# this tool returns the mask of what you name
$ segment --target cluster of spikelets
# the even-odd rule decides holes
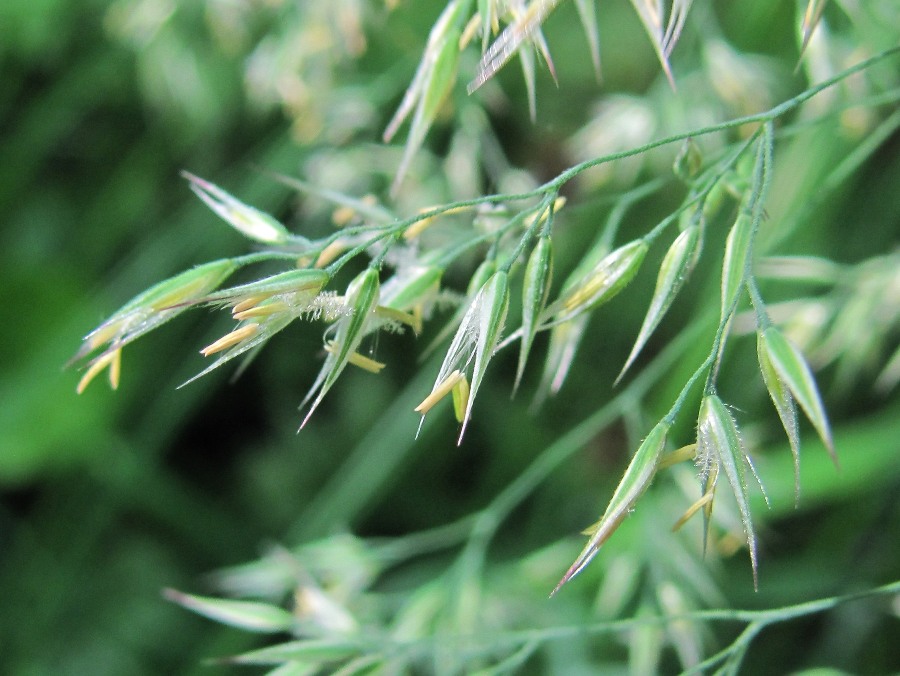
[[[386,365],[363,353],[363,340],[379,331],[411,329],[418,334],[441,296],[441,277],[446,266],[469,246],[414,256],[414,240],[443,211],[439,209],[386,225],[351,226],[316,243],[291,234],[273,217],[243,203],[214,184],[185,173],[194,192],[220,216],[249,239],[268,246],[267,251],[205,263],[177,275],[139,294],[86,336],[73,362],[86,360],[86,369],[76,389],[80,392],[105,369],[113,389],[119,385],[122,348],[190,308],[209,307],[228,309],[237,326],[199,352],[216,360],[185,385],[241,355],[252,355],[268,340],[297,319],[320,320],[329,324],[324,336],[325,363],[300,407],[308,407],[302,424],[306,423],[348,364],[377,374]],[[554,212],[565,200],[548,198],[511,216],[494,236],[510,235],[517,244],[504,262],[490,257],[472,277],[465,307],[450,321],[455,333],[433,388],[416,409],[422,416],[451,392],[462,437],[472,413],[474,400],[489,362],[501,342],[509,304],[509,274],[517,258],[532,239],[537,240],[526,266],[523,302],[523,324],[513,337],[521,337],[520,377],[536,332],[567,322],[615,294],[636,271],[647,247],[628,245],[604,258],[556,301],[548,304],[552,263],[550,228]],[[255,263],[289,260],[294,268],[231,287],[219,288],[239,269]],[[344,265],[366,251],[371,257],[370,265],[339,294],[326,288]],[[342,208],[359,207],[365,203],[345,200]],[[388,264],[394,248],[399,249],[394,266]],[[382,282],[382,270],[393,267],[392,273]],[[376,210],[369,201],[366,214]]]
[[[727,191],[737,192],[741,205],[724,250],[721,314],[710,354],[684,388],[669,414],[656,425],[636,453],[599,522],[588,531],[589,541],[559,585],[582,570],[623,520],[660,469],[677,460],[694,459],[704,493],[684,518],[701,510],[708,522],[720,477],[724,477],[737,502],[756,578],[756,543],[744,473],[752,468],[732,414],[716,393],[716,380],[723,351],[741,295],[748,292],[755,310],[760,370],[799,464],[796,401],[834,455],[827,419],[814,380],[801,352],[770,322],[752,274],[753,245],[771,175],[773,133],[770,122],[759,127],[737,151],[703,172],[695,146],[687,141],[677,167],[691,189],[681,208],[645,235],[611,250],[603,240],[589,250],[552,300],[554,217],[565,201],[557,194],[567,178],[560,178],[525,196],[502,200],[499,195],[428,210],[403,220],[375,202],[328,194],[349,217],[342,231],[314,242],[290,232],[274,218],[245,204],[213,184],[187,173],[192,190],[215,212],[244,235],[267,248],[261,252],[199,265],[137,295],[87,336],[75,359],[87,361],[78,392],[106,369],[113,388],[119,384],[122,348],[190,308],[228,308],[237,326],[200,352],[215,359],[197,378],[241,355],[249,360],[265,342],[297,319],[325,321],[325,362],[302,403],[304,425],[349,364],[376,373],[385,367],[363,348],[367,338],[381,330],[409,328],[418,333],[441,297],[441,277],[448,264],[477,243],[491,244],[489,255],[472,277],[465,300],[448,329],[455,332],[431,390],[415,410],[424,417],[440,400],[451,396],[462,439],[472,415],[475,398],[495,351],[517,339],[520,349],[515,387],[522,377],[536,334],[550,331],[548,354],[539,393],[554,393],[561,388],[591,312],[623,290],[637,274],[650,248],[673,223],[679,230],[663,259],[646,316],[622,373],[633,364],[689,276],[701,253],[707,214],[717,209]],[[540,25],[560,2],[548,0],[529,3],[480,0],[451,0],[431,31],[420,67],[384,137],[388,141],[411,114],[411,128],[395,186],[399,184],[455,78],[460,50],[480,33],[484,55],[469,91],[489,80],[514,54],[519,56],[533,98],[534,50],[553,68]],[[420,252],[416,239],[435,219],[487,207],[498,224],[447,250]],[[670,80],[668,57],[680,33],[691,2],[675,0],[669,13],[650,0],[632,0]],[[693,384],[704,375],[706,382],[698,419],[696,443],[666,455],[666,438]],[[290,262],[291,269],[239,285],[220,288],[233,273],[247,266],[266,261]],[[522,272],[521,327],[503,336],[510,302],[510,276]],[[597,20],[591,0],[575,0],[599,71]],[[339,271],[362,254],[371,261],[340,293],[328,288]],[[726,180],[753,147],[757,152],[752,178],[736,190]],[[810,2],[804,27],[806,40],[821,13],[822,3]],[[310,188],[293,180],[294,188]]]
[[[410,328],[418,334],[440,296],[442,271],[459,251],[391,255],[392,248],[410,249],[421,232],[444,213],[464,209],[459,206],[428,211],[388,224],[350,226],[315,243],[290,233],[272,217],[241,202],[213,184],[188,173],[191,189],[221,217],[249,238],[270,248],[259,253],[203,264],[169,279],[136,296],[88,335],[76,358],[89,360],[79,391],[106,368],[113,388],[118,385],[123,347],[192,307],[228,308],[236,326],[200,352],[215,359],[197,378],[242,355],[252,356],[266,341],[298,318],[328,323],[323,340],[326,354],[322,368],[303,401],[304,425],[349,364],[377,374],[385,366],[363,348],[365,339],[380,330]],[[656,289],[623,373],[632,364],[684,284],[701,253],[706,212],[717,207],[728,170],[720,167],[685,200],[685,206],[644,236],[611,250],[599,245],[587,254],[551,301],[553,269],[552,233],[555,216],[565,202],[553,193],[518,211],[511,210],[503,225],[489,233],[498,245],[472,276],[465,302],[448,327],[455,331],[433,386],[415,410],[423,416],[442,399],[451,395],[462,439],[489,362],[499,348],[517,340],[520,346],[516,387],[522,377],[535,336],[542,330],[552,333],[544,379],[550,392],[560,388],[590,313],[624,289],[638,272],[651,245],[671,223],[681,230],[670,244],[657,275]],[[709,358],[701,367],[667,417],[660,421],[639,449],[584,550],[560,584],[581,570],[633,507],[658,470],[676,459],[694,458],[705,493],[686,516],[702,509],[708,519],[720,475],[724,477],[737,498],[755,571],[755,542],[743,469],[749,461],[731,414],[715,393],[715,373],[741,291],[748,289],[757,309],[760,369],[798,459],[799,445],[794,401],[798,401],[831,449],[827,420],[809,369],[798,350],[768,320],[749,271],[753,237],[761,219],[764,188],[770,171],[771,129],[767,124],[758,131],[756,172],[726,242],[722,279],[722,301],[719,330]],[[695,445],[665,456],[666,436],[691,385],[703,372],[708,376]],[[248,264],[289,259],[293,268],[239,285],[221,288],[230,275]],[[521,326],[503,336],[510,302],[510,276],[522,273]],[[339,270],[348,262],[367,253],[371,263],[339,293],[326,289]],[[379,213],[380,208],[367,201],[368,213]],[[382,277],[391,260],[392,274]]]
[[[753,176],[739,205],[739,212],[727,236],[723,255],[719,322],[711,352],[684,387],[669,413],[656,424],[634,455],[600,520],[586,531],[589,541],[557,586],[557,590],[590,562],[604,543],[627,516],[659,470],[679,461],[694,460],[703,494],[676,523],[676,529],[701,509],[708,528],[719,480],[723,476],[736,500],[751,560],[755,585],[757,578],[756,537],[751,515],[746,470],[750,471],[761,485],[730,409],[717,394],[717,380],[722,354],[741,296],[748,294],[755,313],[758,361],[761,375],[789,440],[795,464],[795,492],[799,495],[800,447],[797,414],[797,403],[812,423],[835,462],[837,461],[826,413],[811,370],[799,349],[770,320],[752,272],[753,243],[764,213],[763,204],[771,177],[773,132],[769,123],[760,128]],[[703,225],[702,220],[683,229],[668,250],[658,274],[656,289],[638,338],[624,368],[628,367],[677,293],[700,253]],[[696,442],[666,455],[667,436],[692,385],[703,376],[706,382],[699,410]]]
[[[392,139],[406,119],[411,118],[405,151],[395,178],[394,191],[398,188],[406,174],[413,156],[420,147],[442,104],[456,82],[460,53],[480,35],[482,55],[474,75],[466,86],[470,95],[487,82],[515,56],[519,59],[528,94],[529,108],[532,118],[536,116],[536,55],[540,56],[554,79],[556,74],[548,43],[541,26],[563,0],[450,0],[431,30],[421,61],[400,105],[382,136],[387,143]],[[632,7],[642,23],[665,74],[674,89],[675,81],[670,65],[670,57],[681,35],[693,0],[673,0],[670,6],[661,0],[631,0]],[[585,35],[597,79],[601,77],[600,46],[600,25],[595,0],[574,0]],[[801,55],[824,11],[826,0],[808,0],[803,20]]]

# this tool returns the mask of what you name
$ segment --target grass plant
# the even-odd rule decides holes
[[[95,480],[115,496],[107,515],[133,510],[180,534],[173,556],[204,531],[210,544],[203,563],[220,570],[198,583],[196,569],[153,580],[169,601],[226,627],[184,636],[213,636],[183,648],[196,665],[198,653],[218,664],[259,666],[271,674],[363,673],[766,673],[825,664],[866,674],[898,668],[896,656],[863,648],[897,629],[898,9],[890,1],[796,3],[752,11],[679,0],[221,3],[209,0],[203,18],[164,2],[121,0],[106,7],[106,30],[134,52],[145,98],[171,116],[194,117],[199,145],[223,103],[214,86],[170,102],[191,63],[201,83],[216,64],[238,61],[251,115],[288,120],[290,138],[277,139],[248,153],[255,166],[225,175],[225,163],[179,158],[184,182],[208,211],[178,221],[126,267],[110,295],[121,307],[89,330],[71,362],[82,370],[76,389],[96,407],[107,400],[90,384],[103,376],[124,396],[135,451],[109,463],[115,437],[91,465]],[[66,660],[65,648],[40,657],[36,639],[24,638],[11,663],[35,673]],[[128,522],[95,513],[81,561]],[[206,487],[187,488],[172,449],[194,446]],[[158,657],[110,660],[151,674],[154,663],[171,670],[180,648],[160,649]],[[230,542],[277,541],[247,564],[229,552]],[[827,647],[850,613],[866,620],[844,649]],[[17,481],[41,486],[40,453],[24,454]],[[6,571],[34,554],[27,540],[14,540]],[[796,650],[797,632],[815,632],[810,650]],[[215,218],[232,231],[201,239]],[[164,344],[156,328],[189,327]],[[114,420],[97,414],[83,439]],[[66,613],[45,612],[45,627],[57,627]],[[184,31],[204,24],[210,42]],[[92,665],[90,652],[72,647],[81,664]],[[145,360],[165,353],[165,370]]]

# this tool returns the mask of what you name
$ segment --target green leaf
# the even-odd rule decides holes
[[[294,618],[291,613],[277,606],[258,602],[239,601],[191,595],[167,588],[164,593],[165,597],[187,609],[218,622],[250,631],[265,633],[276,633],[290,630],[294,624]]]
[[[754,588],[758,586],[758,571],[756,538],[751,516],[748,490],[744,477],[744,464],[746,460],[735,421],[725,405],[717,395],[706,395],[701,404],[698,426],[697,447],[698,458],[702,468],[712,464],[725,474],[736,499],[750,554],[754,583]]]
[[[670,426],[661,420],[651,431],[638,449],[623,476],[600,520],[590,530],[591,536],[587,544],[552,592],[551,596],[557,592],[565,583],[584,569],[596,554],[601,546],[615,531],[633,508],[637,501],[647,488],[655,475],[659,459],[665,447],[666,437]]]
[[[519,49],[519,58],[525,83],[530,118],[532,123],[536,122],[536,75],[535,58],[534,53],[531,48],[526,46]]]
[[[562,386],[572,365],[576,353],[588,323],[589,315],[583,314],[571,320],[554,325],[550,331],[550,337],[541,382],[535,397],[534,406],[539,406],[548,395],[554,395],[558,393]]]
[[[551,239],[543,236],[538,242],[531,254],[525,270],[522,297],[522,334],[519,358],[513,392],[517,389],[522,377],[529,353],[538,328],[540,316],[545,306],[552,281],[553,260]]]
[[[800,481],[799,475],[800,461],[800,445],[796,409],[795,403],[790,391],[776,370],[769,356],[769,352],[763,339],[763,332],[757,332],[757,347],[758,361],[765,385],[772,400],[787,435],[794,460],[795,494],[795,500],[799,499]]]
[[[825,409],[812,372],[799,349],[784,336],[776,327],[771,326],[762,332],[761,343],[774,370],[787,387],[813,425],[831,456],[836,465],[837,460],[830,428]]]
[[[686,280],[697,258],[697,249],[700,242],[700,227],[694,224],[682,232],[674,241],[662,262],[658,275],[655,290],[642,326],[631,352],[616,381],[619,381],[638,355],[670,306]]]
[[[722,282],[721,289],[721,308],[720,321],[724,323],[732,313],[737,301],[738,294],[743,285],[746,271],[751,240],[753,219],[750,214],[742,212],[736,220],[727,237],[723,260]]]
[[[597,80],[601,80],[600,46],[599,33],[599,29],[594,0],[576,0],[575,5],[587,39],[591,55],[593,66]]]

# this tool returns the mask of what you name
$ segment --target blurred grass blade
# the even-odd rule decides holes
[[[536,123],[536,71],[534,54],[530,47],[525,46],[519,50],[519,57],[526,87],[526,91],[530,118],[532,123]]]
[[[680,27],[683,23],[685,14],[690,5],[690,0],[675,0],[673,6],[667,28],[663,29],[663,17],[664,9],[661,0],[631,0],[631,3],[652,43],[660,63],[670,84],[674,90],[675,85],[668,58],[680,31]]]
[[[900,347],[898,347],[880,373],[877,378],[874,385],[876,391],[883,395],[887,395],[895,388],[900,379]]]
[[[658,275],[655,290],[643,323],[631,352],[616,381],[620,380],[638,355],[665,314],[686,280],[697,258],[697,248],[700,241],[700,226],[692,225],[681,233],[672,244],[663,260]]]
[[[589,314],[584,314],[573,319],[556,325],[551,329],[548,349],[541,381],[531,409],[537,409],[548,396],[556,395],[560,390],[570,370],[588,322]]]
[[[827,0],[809,0],[805,12],[801,28],[802,40],[799,56],[802,59],[814,31],[821,19]]]
[[[651,431],[638,449],[623,476],[600,520],[589,530],[590,538],[587,544],[575,561],[553,590],[551,597],[568,581],[584,569],[596,554],[603,543],[608,539],[634,507],[637,501],[650,484],[656,472],[658,462],[664,450],[669,426],[666,422],[660,422]]]
[[[636,624],[627,631],[628,658],[628,674],[658,674],[664,645],[664,628],[658,623],[653,621],[658,615],[657,609],[647,602],[642,602],[634,614]]]
[[[469,3],[461,0],[452,0],[436,22],[429,36],[422,59],[412,82],[406,92],[400,106],[389,123],[383,135],[385,142],[390,141],[404,121],[415,109],[403,155],[391,188],[392,193],[396,193],[406,174],[413,157],[421,145],[440,107],[456,80],[456,72],[459,56],[459,40],[465,20],[465,12]]]
[[[294,626],[294,616],[289,612],[279,607],[264,603],[232,600],[198,596],[187,594],[168,588],[164,593],[165,598],[178,604],[185,608],[218,622],[250,631],[265,633],[275,633],[288,631]]]
[[[771,326],[762,333],[760,341],[769,361],[777,374],[787,387],[815,428],[836,465],[838,463],[827,415],[811,369],[798,348],[792,343],[776,328]]]
[[[358,656],[366,650],[367,646],[359,642],[349,641],[345,639],[312,639],[291,641],[262,648],[231,657],[228,661],[235,664],[256,665],[274,665],[292,661],[321,663],[341,661]]]
[[[657,599],[664,616],[670,619],[666,628],[670,641],[678,656],[682,669],[689,670],[697,666],[701,659],[702,654],[703,638],[701,630],[702,625],[685,619],[695,608],[683,588],[669,581],[659,583],[657,590]]]
[[[311,676],[318,670],[316,665],[312,664],[295,661],[290,661],[280,665],[270,671],[266,672],[265,676]]]
[[[753,574],[754,588],[758,588],[758,571],[756,537],[751,517],[749,496],[744,475],[745,456],[736,425],[728,409],[717,395],[706,395],[701,405],[698,426],[698,455],[702,465],[710,463],[724,473],[728,480],[737,503],[750,555]]]
[[[468,93],[473,93],[496,74],[513,56],[520,48],[523,42],[531,38],[537,34],[540,26],[555,8],[561,0],[534,0],[518,18],[504,30],[483,55],[473,79],[467,86]]]
[[[666,57],[670,56],[681,34],[689,11],[692,4],[692,0],[673,0],[673,4],[669,14],[669,18],[663,38],[663,46]]]
[[[434,48],[438,51],[423,86],[422,95],[410,126],[410,131],[392,188],[392,193],[396,193],[408,170],[413,157],[421,146],[441,104],[449,93],[455,80],[459,53],[458,42],[459,30],[453,32]]]
[[[499,28],[499,21],[496,12],[496,2],[493,0],[478,0],[477,7],[478,14],[481,20],[482,42],[482,53],[487,49],[491,35],[496,33]]]
[[[758,361],[765,385],[772,400],[787,435],[794,460],[795,501],[799,500],[800,480],[799,472],[800,466],[800,444],[796,408],[794,400],[789,389],[773,365],[764,341],[762,332],[757,333],[757,347]]]
[[[271,177],[280,183],[301,193],[317,197],[349,210],[376,224],[388,224],[397,220],[396,216],[383,206],[375,202],[371,202],[366,199],[362,199],[334,190],[309,183],[300,179],[280,173],[267,171],[263,174]]]
[[[599,29],[595,5],[595,0],[575,0],[575,4],[588,42],[593,66],[598,83],[602,78],[600,54],[600,48]]]
[[[542,57],[554,82],[558,85],[558,80],[555,68],[549,49],[547,42],[542,30],[538,26],[535,30],[531,38],[536,50]]]

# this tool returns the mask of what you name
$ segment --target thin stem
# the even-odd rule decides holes
[[[606,163],[640,154],[695,136],[707,135],[749,124],[770,122],[799,106],[822,91],[839,83],[848,77],[900,52],[900,47],[894,47],[863,61],[808,89],[796,96],[764,112],[748,115],[688,132],[682,132],[657,141],[652,142],[636,148],[585,161],[573,166],[542,186],[542,190],[559,189],[566,183],[587,169]]]
[[[886,597],[900,593],[900,580],[856,593],[824,598],[788,606],[762,610],[721,609],[696,611],[677,615],[639,616],[627,619],[600,622],[591,624],[561,625],[536,629],[528,629],[504,632],[492,632],[490,636],[478,635],[453,638],[464,641],[468,645],[476,645],[486,642],[494,649],[509,645],[517,646],[532,642],[541,643],[624,631],[647,625],[664,626],[676,621],[736,623],[749,624],[729,648],[708,659],[703,665],[719,661],[734,651],[735,643],[747,644],[768,626],[824,612],[848,603],[868,598]],[[402,644],[406,650],[447,640],[447,636],[434,636]]]
[[[230,258],[229,260],[238,266],[242,267],[258,263],[279,260],[283,260],[296,261],[297,257],[297,253],[292,253],[280,251],[261,251],[242,255]]]
[[[558,193],[564,185],[586,170],[600,165],[634,156],[693,137],[708,135],[754,123],[769,123],[796,108],[819,93],[839,83],[850,76],[899,53],[900,47],[894,47],[855,65],[790,99],[764,112],[737,118],[713,125],[675,134],[631,149],[594,158],[572,166],[541,186],[523,193],[495,194],[444,204],[387,225],[371,225],[345,229],[322,240],[323,247],[340,238],[379,230],[385,230],[365,244],[354,248],[329,267],[337,270],[351,258],[382,238],[401,233],[419,221],[439,216],[451,210],[458,210],[488,204],[497,204],[522,201]],[[284,177],[275,177],[279,180],[298,189],[310,189],[306,184]],[[634,191],[638,195],[645,189],[649,192],[657,188],[656,182],[652,182]],[[379,210],[378,214],[382,216],[390,213]],[[889,95],[887,101],[895,100]],[[739,150],[736,155],[740,155],[744,150]]]
[[[839,83],[848,77],[900,52],[900,46],[885,51],[851,67],[769,110],[663,138],[638,147],[592,159],[572,166],[538,188],[521,193],[487,195],[445,204],[387,225],[368,225],[346,228],[322,240],[319,251],[340,238],[378,232],[372,238],[346,252],[326,269],[334,274],[351,259],[382,239],[400,234],[419,221],[439,216],[449,211],[484,205],[523,201],[558,193],[563,186],[585,170],[607,163],[634,156],[693,137],[703,136],[754,123],[768,123],[766,135],[771,136],[771,122],[798,107],[819,93]],[[268,260],[296,259],[298,253],[276,252],[261,252],[232,259],[242,265]],[[313,190],[301,181],[276,175],[276,179],[296,189]],[[654,181],[632,192],[634,201],[658,187]],[[342,202],[347,198],[324,193],[320,188],[312,191]],[[386,218],[391,216],[389,211],[379,209],[376,216]],[[667,221],[656,226],[661,230],[671,222]],[[647,236],[656,237],[659,233],[655,229]],[[734,156],[739,157],[744,149],[740,149]],[[885,129],[891,129],[890,123]]]
[[[756,317],[757,328],[762,331],[771,325],[771,321],[765,308],[765,304],[761,296],[756,280],[755,276],[750,276],[745,283]]]

